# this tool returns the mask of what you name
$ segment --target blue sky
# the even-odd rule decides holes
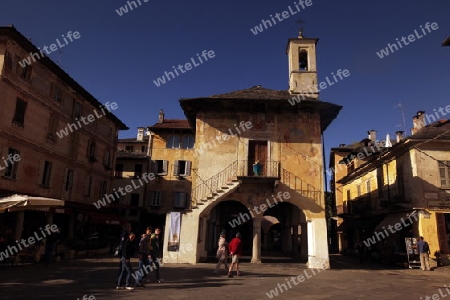
[[[49,56],[101,102],[116,101],[119,107],[114,113],[131,129],[120,133],[121,138],[136,136],[136,127],[151,125],[156,122],[159,109],[164,109],[168,118],[184,118],[178,99],[204,96],[244,89],[257,85],[273,89],[288,89],[288,69],[285,51],[287,40],[297,36],[297,19],[304,19],[305,37],[319,38],[317,58],[319,81],[339,69],[349,69],[350,76],[321,92],[321,100],[343,105],[342,111],[325,133],[325,142],[327,161],[329,148],[340,144],[358,141],[367,136],[367,130],[375,129],[382,140],[388,132],[392,135],[403,127],[400,109],[394,107],[400,102],[405,106],[406,133],[410,134],[413,115],[419,110],[431,111],[450,104],[448,88],[450,81],[450,47],[441,47],[441,43],[450,34],[449,1],[385,0],[374,1],[346,0],[339,1],[312,0],[312,5],[256,35],[249,30],[260,24],[261,20],[294,6],[294,0],[281,0],[179,1],[142,1],[140,6],[119,17],[116,10],[127,4],[126,0],[35,1],[16,0],[3,2],[0,12],[0,25],[12,24],[38,47],[49,45],[69,31],[78,31],[82,37]],[[159,87],[152,82],[178,64],[184,64],[204,50],[214,50],[215,57]],[[413,34],[416,29],[422,37],[381,59],[375,53],[402,38]],[[420,29],[428,22],[436,22],[439,28],[423,35]]]

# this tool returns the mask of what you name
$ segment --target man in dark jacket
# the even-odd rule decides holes
[[[161,251],[160,234],[161,231],[160,228],[155,228],[155,233],[151,235],[150,242],[150,248],[149,246],[151,260],[153,261],[152,265],[154,266],[155,274],[157,283],[161,283],[163,281],[160,277],[159,268],[160,270],[160,265],[159,263],[161,255]]]
[[[135,289],[134,288],[130,286],[130,279],[132,271],[131,263],[130,259],[133,254],[134,250],[134,247],[133,242],[135,238],[135,234],[131,232],[129,235],[127,240],[126,240],[122,250],[122,259],[121,257],[122,265],[122,271],[118,279],[118,283],[116,289],[121,289],[121,287],[120,283],[123,275],[124,275],[126,271],[127,273],[125,288],[129,290]]]
[[[151,226],[146,228],[146,233],[142,235],[142,236],[139,243],[138,253],[139,263],[139,267],[138,267],[140,271],[138,274],[138,280],[136,284],[137,287],[145,287],[142,283],[147,276],[147,270],[145,266],[149,265],[149,250],[150,246],[149,246],[151,234],[152,234],[152,230]]]
[[[123,267],[122,264],[122,250],[126,240],[127,240],[129,235],[131,231],[131,225],[130,223],[126,223],[123,227],[123,229],[120,235],[119,243],[118,247],[119,267],[118,272],[116,278],[116,283],[115,281],[116,286],[119,286],[123,284],[123,282],[118,282],[119,276],[121,275]]]

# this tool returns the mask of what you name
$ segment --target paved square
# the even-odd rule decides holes
[[[395,299],[426,299],[427,294],[431,298],[435,293],[442,299],[439,294],[449,295],[445,288],[450,284],[450,273],[448,268],[440,268],[435,271],[427,272],[416,269],[412,270],[373,264],[360,265],[354,260],[335,255],[332,259],[333,269],[320,271],[305,268],[303,264],[279,263],[256,265],[245,262],[240,266],[244,276],[228,278],[222,268],[222,275],[213,275],[214,263],[204,263],[193,265],[163,265],[160,276],[166,280],[162,283],[148,283],[146,287],[133,290],[116,290],[114,282],[119,263],[114,259],[84,259],[58,263],[50,266],[36,265],[0,268],[0,299],[82,299],[84,295],[93,295],[97,299],[243,299]],[[136,268],[137,262],[133,259],[133,267]],[[150,279],[154,279],[154,275],[150,273]]]

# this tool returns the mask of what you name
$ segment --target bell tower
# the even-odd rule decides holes
[[[318,87],[318,82],[316,60],[316,45],[319,39],[313,38],[305,38],[301,29],[297,38],[290,38],[287,47],[286,52],[288,56],[289,64],[289,92],[292,94],[304,94],[306,98],[314,98],[318,99],[319,95],[317,85]]]

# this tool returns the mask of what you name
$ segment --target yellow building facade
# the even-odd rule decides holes
[[[330,167],[333,168],[334,195],[338,214],[341,218],[338,222],[339,250],[352,252],[361,243],[376,236],[371,248],[384,255],[382,250],[388,248],[392,255],[404,256],[406,252],[405,238],[422,236],[428,241],[433,258],[449,253],[450,219],[448,202],[450,193],[449,177],[450,137],[448,133],[450,126],[449,120],[438,121],[425,126],[425,112],[418,112],[414,119],[414,127],[410,136],[403,137],[402,132],[398,132],[396,141],[391,141],[392,146],[386,147],[387,141],[370,140],[370,136],[357,145],[343,145],[332,149]],[[402,226],[385,232],[389,225],[394,226],[398,222]],[[369,149],[375,149],[371,155]]]

